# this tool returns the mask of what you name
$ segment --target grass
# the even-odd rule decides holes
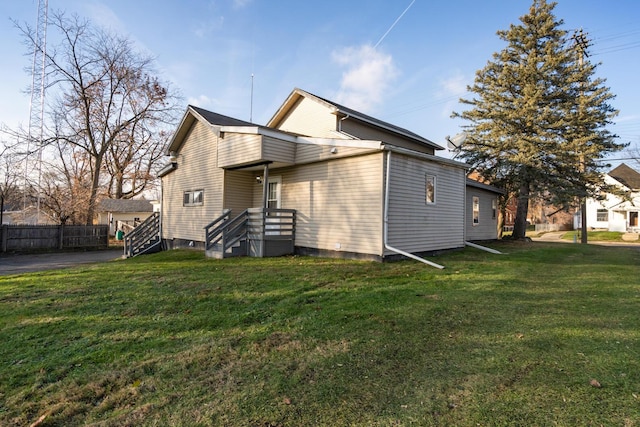
[[[625,233],[620,232],[604,231],[587,231],[587,237],[588,241],[613,242],[617,242],[634,243],[632,242],[626,242],[621,238]],[[574,241],[574,237],[580,242],[580,231],[570,231],[563,234],[562,239]]]
[[[437,426],[635,426],[640,425],[640,250],[577,245],[512,242],[494,245],[510,254],[498,256],[472,249],[441,255],[436,260],[448,268],[440,271],[410,260],[387,264],[299,257],[211,260],[197,252],[175,251],[97,265],[0,278],[0,426],[166,426],[289,426],[310,425],[395,426],[400,425]]]

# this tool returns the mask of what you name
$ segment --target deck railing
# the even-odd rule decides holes
[[[205,228],[205,247],[207,251],[215,251],[221,256],[232,252],[232,247],[237,246],[242,242],[246,243],[243,247],[243,253],[238,253],[234,255],[270,256],[269,245],[264,242],[282,241],[278,244],[281,249],[283,243],[287,247],[286,251],[293,253],[293,244],[295,237],[295,219],[296,211],[292,209],[275,209],[251,208],[244,211],[231,220],[231,210],[224,211],[222,215],[210,223]],[[278,248],[273,253],[282,251]],[[275,248],[274,243],[270,246]]]

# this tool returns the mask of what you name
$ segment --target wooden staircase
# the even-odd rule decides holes
[[[151,216],[124,236],[124,256],[127,258],[134,257],[138,255],[153,253],[161,251],[160,222],[160,213],[154,212]]]
[[[247,255],[247,235],[248,211],[246,210],[230,221],[231,210],[226,209],[223,214],[210,223],[205,228],[205,253],[207,257],[217,258],[221,258]]]
[[[237,256],[265,257],[286,255],[294,253],[296,211],[291,209],[251,208],[244,211],[231,220],[231,210],[225,210],[221,216],[217,218],[205,227],[205,253],[207,257],[222,258]]]

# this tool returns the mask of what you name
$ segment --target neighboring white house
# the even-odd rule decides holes
[[[623,163],[605,175],[605,184],[616,186],[627,193],[627,198],[608,193],[603,200],[588,199],[586,206],[588,228],[622,232],[640,232],[639,220],[640,206],[640,173]],[[576,228],[580,228],[580,214],[578,213],[575,218],[574,224]]]
[[[436,156],[435,151],[443,148],[422,136],[296,88],[266,125],[262,126],[217,114],[190,105],[167,149],[172,161],[160,173],[162,180],[161,236],[166,248],[189,247],[206,248],[205,226],[229,210],[231,219],[248,210],[259,211],[277,223],[280,213],[267,211],[272,208],[295,212],[295,249],[297,253],[342,256],[382,260],[403,253],[422,253],[463,247],[466,238],[483,240],[497,237],[495,219],[491,210],[498,193],[492,187],[466,183],[467,164]],[[477,211],[465,211],[465,193],[478,200]]]
[[[117,230],[121,230],[126,232],[139,224],[150,216],[154,211],[154,206],[152,202],[148,200],[116,199],[104,199],[99,202],[97,212],[98,220],[98,224],[105,224],[109,225],[109,235],[114,236]]]

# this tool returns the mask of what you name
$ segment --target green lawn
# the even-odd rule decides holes
[[[624,242],[622,238],[625,233],[620,232],[602,231],[587,231],[587,238],[589,242],[601,241],[602,242]],[[563,239],[568,240],[574,240],[574,236],[580,242],[580,231],[567,231],[562,237]],[[625,242],[629,244],[637,243],[637,241],[633,242]]]
[[[386,264],[300,257],[211,260],[200,252],[174,251],[92,266],[0,278],[0,425],[5,426],[210,426],[406,426],[640,426],[640,250],[581,245],[506,242],[492,245],[509,253],[497,256],[471,248],[433,258],[447,267],[441,271],[410,260]]]

